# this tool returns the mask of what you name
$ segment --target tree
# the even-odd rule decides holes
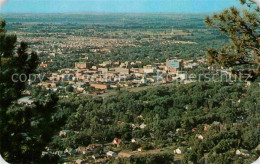
[[[73,89],[72,85],[68,85],[66,88],[66,91],[69,92],[73,92],[74,88]]]
[[[51,116],[56,109],[56,105],[58,100],[57,96],[51,93],[44,93],[49,96],[44,100],[37,100],[32,106],[18,106],[13,102],[22,96],[22,92],[26,87],[29,74],[34,73],[39,63],[39,59],[36,53],[34,52],[29,53],[28,46],[25,42],[21,42],[18,48],[16,44],[17,38],[15,35],[7,35],[7,31],[5,28],[6,22],[0,19],[0,94],[1,92],[0,101],[0,127],[1,131],[0,152],[4,159],[13,163],[36,163],[40,161],[41,152],[46,144],[49,142],[56,128],[53,120]],[[21,80],[17,79],[21,74],[25,79]],[[17,75],[15,80],[13,75]]]
[[[250,2],[246,0],[240,0],[242,5],[247,5],[248,8],[253,8],[255,11],[243,9],[242,12],[234,7],[225,10],[219,14],[215,14],[211,17],[206,18],[205,22],[208,27],[214,27],[216,28],[229,39],[230,44],[225,46],[220,50],[218,50],[211,48],[207,51],[207,56],[209,64],[232,68],[232,72],[237,75],[239,74],[239,70],[246,69],[244,73],[250,74],[252,80],[258,77],[260,73],[260,31],[259,33],[260,25],[260,21],[259,17],[260,11],[259,7],[256,7],[255,4]]]

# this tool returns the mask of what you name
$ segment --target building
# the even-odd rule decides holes
[[[50,88],[48,87],[55,88],[56,87],[56,83],[48,82],[42,82],[37,85],[42,86],[46,88]]]
[[[63,130],[59,132],[59,136],[62,137],[68,136],[66,135],[71,131],[69,130]]]
[[[167,71],[174,72],[176,72],[182,70],[183,66],[183,60],[179,59],[169,60],[167,58],[166,63],[166,67]]]
[[[78,159],[74,162],[77,164],[82,164],[83,160],[79,159]]]
[[[101,67],[107,67],[111,65],[113,63],[110,61],[106,61],[98,65]]]
[[[83,62],[76,62],[75,64],[75,68],[84,69],[93,67],[92,66],[92,64],[91,63]]]
[[[108,73],[108,68],[98,68],[98,70],[100,73],[101,71],[103,75],[104,74]]]
[[[120,147],[121,144],[123,144],[122,139],[114,138],[114,140],[112,142],[113,145],[117,145],[117,147]]]
[[[112,151],[109,151],[105,154],[109,157],[117,156],[116,155],[116,153]]]
[[[129,69],[125,68],[123,68],[117,67],[116,69],[115,67],[115,72],[122,74],[129,74]]]
[[[143,150],[142,147],[138,147],[140,148],[136,149],[140,152]]]
[[[133,143],[143,143],[142,139],[136,138],[132,138],[131,141]]]
[[[25,97],[18,99],[18,104],[22,104],[31,105],[34,101],[30,98],[32,97]]]
[[[182,154],[183,150],[182,152],[182,148],[178,148],[174,150],[174,154],[180,154],[178,155]]]
[[[108,85],[104,84],[90,84],[90,86],[98,90],[107,90],[108,89]]]
[[[205,138],[205,134],[196,134],[196,137],[201,140],[203,140]]]
[[[139,126],[141,128],[139,129],[144,129],[147,125],[143,123]]]
[[[238,148],[235,153],[236,155],[245,156],[250,156],[249,152],[247,151],[249,150],[241,149],[239,150]]]
[[[48,67],[48,64],[42,62],[39,66],[44,68]]]
[[[84,154],[82,155],[86,154],[87,150],[87,148],[85,147],[78,147],[75,151],[80,154]]]
[[[73,155],[77,152],[71,148],[66,148],[64,152],[64,153],[69,155]]]
[[[157,71],[156,67],[155,67],[151,65],[147,65],[143,67],[143,73],[149,74],[153,74],[157,72]]]

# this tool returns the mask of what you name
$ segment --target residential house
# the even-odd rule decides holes
[[[96,89],[101,90],[107,90],[108,89],[108,85],[104,84],[96,84],[92,83],[91,85],[90,83],[90,86]]]
[[[34,102],[31,98],[30,95],[29,97],[25,97],[18,99],[18,104],[23,104],[30,105]]]
[[[201,140],[203,140],[205,138],[205,134],[196,134],[196,137]]]
[[[42,62],[39,66],[44,68],[48,67],[48,64]]]
[[[143,123],[139,126],[141,128],[139,129],[144,129],[147,125]]]
[[[132,138],[131,141],[133,143],[143,143],[142,139],[136,138]]]
[[[90,144],[89,146],[88,144],[87,150],[93,151],[97,148],[103,146],[100,144]]]
[[[83,69],[87,68],[91,68],[92,66],[92,64],[91,63],[83,62],[76,62],[75,64],[75,68]]]
[[[174,154],[179,154],[179,155],[183,153],[183,149],[182,148],[178,148],[174,150]]]
[[[114,140],[112,142],[113,145],[117,145],[117,147],[120,147],[121,144],[123,144],[122,139],[114,138]]]
[[[235,153],[236,153],[236,155],[246,156],[250,156],[249,152],[248,151],[244,149],[239,149],[241,150],[237,149]]]
[[[59,132],[59,136],[62,137],[68,136],[66,135],[71,131],[69,130],[63,130]]]
[[[65,153],[69,155],[73,155],[77,153],[76,152],[74,149],[70,148],[66,148],[64,152]]]
[[[79,159],[78,159],[74,162],[77,164],[82,164],[83,160]]]
[[[58,155],[60,157],[65,154],[64,153],[63,151],[56,151],[52,154]]]
[[[82,155],[86,154],[87,150],[87,148],[85,147],[78,147],[75,151],[80,154],[84,154]]]
[[[129,69],[125,68],[123,68],[117,67],[116,69],[115,67],[115,72],[122,74],[127,74],[127,76],[130,72]]]
[[[116,156],[116,153],[112,151],[109,151],[105,154],[109,157],[113,157]]]

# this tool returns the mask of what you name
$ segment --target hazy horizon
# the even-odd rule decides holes
[[[161,13],[184,14],[190,14],[194,13],[199,14],[217,12],[229,7],[234,6],[239,6],[238,0],[196,0],[198,1],[190,0],[166,0],[162,1],[156,0],[9,0],[3,7],[0,11],[0,13],[63,13],[134,13]]]

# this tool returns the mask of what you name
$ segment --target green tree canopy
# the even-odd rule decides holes
[[[230,39],[230,44],[226,45],[222,49],[218,50],[211,48],[207,51],[208,62],[213,65],[217,65],[230,68],[233,68],[233,73],[237,73],[242,70],[245,70],[246,73],[250,73],[252,75],[252,79],[256,78],[260,73],[260,31],[259,33],[260,25],[260,21],[259,16],[260,12],[259,8],[255,4],[245,0],[241,0],[242,4],[253,10],[249,10],[245,9],[239,10],[236,7],[232,7],[223,11],[219,14],[215,14],[211,17],[206,18],[205,22],[208,27],[213,27],[218,28],[220,32]]]
[[[6,24],[4,20],[0,20],[0,94],[1,92],[0,101],[0,127],[1,131],[0,140],[0,152],[4,159],[13,163],[39,163],[41,160],[41,153],[44,149],[44,147],[50,140],[56,127],[51,116],[55,110],[58,99],[56,95],[51,93],[45,93],[46,99],[42,101],[36,99],[34,104],[30,105],[18,105],[13,102],[22,96],[22,92],[26,87],[29,74],[34,73],[39,63],[38,55],[34,52],[29,52],[27,43],[21,41],[20,46],[17,46],[17,37],[14,35],[8,35],[5,26]],[[18,76],[23,74],[27,80],[21,80],[12,78],[15,73]]]

